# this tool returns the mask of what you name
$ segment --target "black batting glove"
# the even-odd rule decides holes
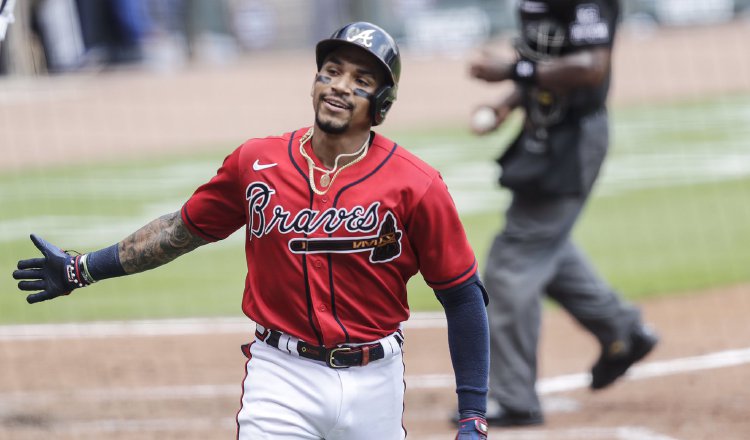
[[[18,282],[18,288],[23,291],[41,291],[27,296],[27,302],[31,304],[55,298],[62,295],[68,295],[76,288],[84,287],[89,284],[84,278],[80,261],[81,256],[73,256],[32,233],[30,237],[36,247],[40,250],[44,257],[21,260],[17,264],[18,269],[13,272],[13,278],[19,280],[26,280]]]

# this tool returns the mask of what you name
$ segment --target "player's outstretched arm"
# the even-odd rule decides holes
[[[191,233],[184,224],[179,211],[158,218],[154,220],[118,243],[118,256],[123,269],[126,274],[134,274],[158,267],[171,261],[182,255],[210,242]]]
[[[67,295],[74,289],[84,287],[103,279],[137,273],[160,266],[209,242],[190,233],[183,223],[179,211],[154,220],[120,242],[107,248],[84,255],[72,255],[32,233],[31,240],[42,254],[42,258],[33,258],[19,261],[13,277],[19,280],[18,286],[21,291],[38,291],[27,296],[27,301],[31,304]]]

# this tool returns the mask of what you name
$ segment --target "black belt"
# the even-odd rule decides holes
[[[379,360],[385,358],[385,350],[381,342],[354,346],[344,346],[329,348],[312,345],[298,339],[296,350],[300,357],[322,362],[331,368],[348,368],[354,366],[364,366],[373,361]],[[283,333],[275,330],[267,329],[262,333],[256,330],[256,338],[278,349],[287,350],[287,347],[279,347],[280,339]],[[394,335],[400,346],[403,342],[403,338],[399,332]],[[243,351],[247,356],[249,350],[249,346],[243,346]]]

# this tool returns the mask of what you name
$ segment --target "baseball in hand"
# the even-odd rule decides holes
[[[471,119],[471,126],[474,131],[478,133],[484,133],[493,129],[497,123],[497,116],[493,109],[485,106],[486,107],[481,107],[475,111]]]

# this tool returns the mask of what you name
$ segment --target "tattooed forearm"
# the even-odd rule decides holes
[[[120,242],[118,247],[120,261],[125,272],[130,274],[141,272],[158,267],[171,261],[209,242],[192,234],[183,223],[179,211],[154,220]]]

